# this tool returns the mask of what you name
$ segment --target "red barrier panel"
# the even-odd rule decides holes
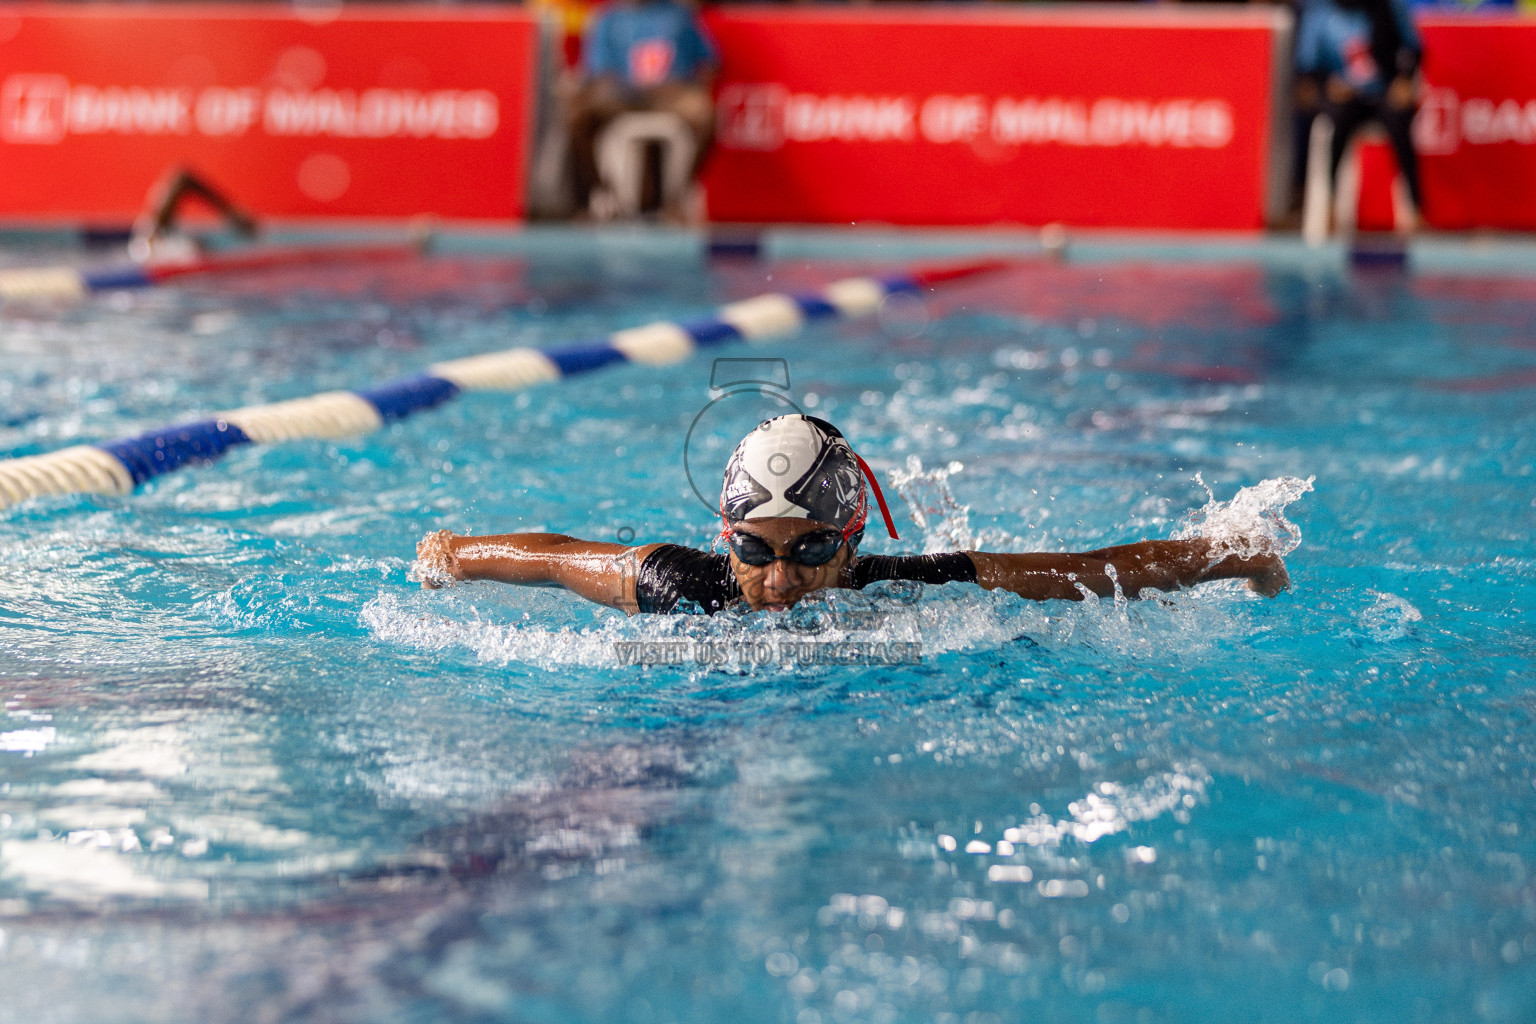
[[[1275,34],[1285,17],[1265,9],[1223,12],[1133,9],[1004,9],[985,8],[819,9],[810,10],[716,9],[706,19],[723,52],[718,144],[705,179],[711,217],[721,221],[884,222],[903,224],[1067,223],[1089,226],[1256,229],[1263,221]]]
[[[1423,16],[1418,20],[1425,46],[1424,75],[1426,90],[1414,133],[1420,159],[1427,220],[1435,227],[1450,229],[1476,227],[1536,230],[1536,21],[1512,15],[1471,17]]]
[[[138,211],[152,182],[170,165],[188,161],[258,214],[391,217],[430,213],[457,218],[514,218],[522,216],[537,45],[535,20],[513,9],[328,7],[307,15],[282,7],[189,5],[60,7],[22,4],[0,8],[0,215],[124,219]]]

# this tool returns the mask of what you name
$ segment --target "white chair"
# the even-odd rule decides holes
[[[1323,245],[1330,233],[1330,222],[1334,197],[1329,165],[1334,126],[1330,117],[1319,113],[1312,121],[1309,140],[1303,206],[1302,235],[1307,244],[1314,247]]]
[[[647,145],[656,144],[661,147],[661,187],[663,205],[679,203],[688,191],[691,166],[695,158],[696,144],[691,131],[679,116],[665,112],[630,112],[616,118],[600,133],[596,146],[596,159],[603,187],[593,192],[591,211],[598,219],[638,216],[640,210]]]
[[[1359,149],[1363,142],[1382,143],[1388,141],[1384,128],[1375,124],[1366,125],[1351,139],[1340,162],[1335,182],[1330,182],[1329,159],[1335,128],[1330,118],[1321,114],[1314,119],[1310,136],[1303,210],[1303,237],[1309,246],[1320,246],[1328,239],[1330,216],[1337,234],[1347,239],[1356,233],[1361,185]],[[1400,234],[1411,233],[1418,217],[1400,170],[1391,183],[1394,229]]]

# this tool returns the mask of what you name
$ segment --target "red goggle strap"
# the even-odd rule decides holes
[[[854,453],[854,457],[873,488],[876,498],[890,537],[894,539],[899,539],[895,526],[877,479],[873,471],[861,457]]]

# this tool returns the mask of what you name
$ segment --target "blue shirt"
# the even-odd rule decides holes
[[[584,63],[590,76],[614,75],[632,87],[643,88],[671,81],[690,81],[702,67],[716,62],[715,49],[691,10],[667,0],[656,2],[614,4],[595,18],[589,27],[584,48]]]
[[[1359,94],[1368,98],[1380,98],[1392,78],[1400,72],[1398,68],[1380,68],[1371,51],[1372,28],[1369,16],[1362,10],[1341,8],[1329,0],[1309,0],[1302,9],[1295,56],[1296,69],[1300,74],[1336,75],[1342,78]],[[1392,6],[1403,40],[1403,47],[1416,53],[1422,52],[1422,45],[1404,0],[1392,0]]]

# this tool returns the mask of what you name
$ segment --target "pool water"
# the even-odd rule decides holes
[[[1326,259],[1185,260],[1127,249],[1097,258],[1039,261],[887,306],[880,317],[718,355],[780,360],[789,384],[731,387],[707,354],[670,367],[620,366],[513,395],[472,395],[366,438],[236,450],[219,464],[164,477],[130,498],[50,498],[0,512],[0,1021],[340,1021],[843,1022],[1524,1021],[1536,1018],[1536,546],[1536,276],[1528,268],[1358,273]],[[600,244],[577,234],[535,255],[457,254],[386,267],[268,272],[0,313],[0,454],[27,454],[116,437],[225,408],[380,382],[462,354],[567,341],[902,263],[899,246],[861,260],[856,239],[821,257],[708,264],[687,245]],[[836,422],[886,481],[902,539],[870,529],[864,550],[1082,550],[1151,536],[1261,532],[1288,548],[1294,590],[1270,602],[1226,582],[1152,601],[1031,604],[964,585],[837,594],[782,615],[628,618],[554,590],[477,585],[424,592],[406,579],[424,532],[560,531],[587,538],[710,544],[715,528],[683,465],[707,497],[742,426],[792,405]]]

